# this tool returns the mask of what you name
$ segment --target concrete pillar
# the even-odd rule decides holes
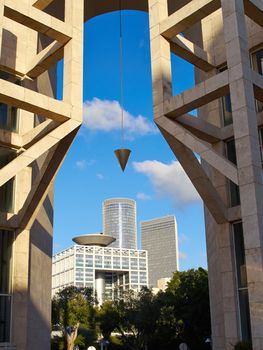
[[[83,42],[84,22],[83,24],[84,16],[84,0],[77,1],[73,0],[65,0],[65,22],[72,27],[73,38],[64,46],[64,70],[63,93],[63,100],[73,105],[74,106],[73,117],[75,120],[82,121],[82,113],[83,93],[82,89],[83,81]]]
[[[263,208],[262,203],[263,193],[262,170],[258,132],[258,127],[255,107],[252,76],[251,72],[247,32],[243,1],[237,0],[221,0],[222,6],[224,29],[224,34],[229,74],[235,144],[236,144],[237,162],[241,203],[241,208],[244,236],[245,251],[247,271],[251,327],[253,344],[253,350],[259,350],[263,348],[263,324],[262,320],[263,310]]]
[[[168,99],[172,94],[171,61],[170,44],[164,37],[160,36],[160,22],[168,16],[168,7],[167,0],[149,0],[150,28],[151,52],[152,84],[153,82],[153,94],[154,116],[155,119],[163,115],[163,104],[164,100]]]
[[[104,300],[105,286],[105,274],[102,272],[96,272],[95,287],[96,292],[97,296],[98,304],[101,305],[102,305]]]

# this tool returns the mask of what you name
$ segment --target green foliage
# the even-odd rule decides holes
[[[106,301],[102,306],[97,312],[96,319],[98,323],[100,331],[103,336],[105,340],[109,340],[111,334],[117,327],[119,319],[119,315],[117,310],[112,301]]]
[[[65,345],[63,339],[62,339],[58,337],[51,339],[51,350],[63,350],[65,349]]]
[[[241,341],[237,343],[234,347],[235,350],[252,350],[252,346],[250,342],[242,341]]]
[[[87,325],[88,323],[88,304],[85,298],[82,294],[76,294],[73,298],[68,301],[68,325],[74,325],[78,323],[78,322],[82,325]]]
[[[70,287],[63,290],[52,300],[52,325],[59,324],[63,327],[80,323],[79,335],[76,342],[82,350],[95,342],[97,333],[101,334],[105,340],[109,340],[108,350],[153,350],[160,349],[164,350],[177,349],[182,341],[186,342],[192,350],[197,350],[205,348],[205,339],[211,335],[207,270],[200,269],[174,273],[166,291],[154,295],[151,290],[144,288],[138,293],[131,291],[125,292],[123,298],[114,302],[106,301],[99,309],[91,290],[84,289],[80,290],[74,287]],[[252,347],[238,347],[234,350],[250,350]],[[112,337],[113,332],[119,336]],[[53,349],[60,350],[59,347]]]
[[[175,272],[172,279],[168,284],[164,299],[167,299],[166,303],[173,305],[175,310],[175,318],[179,320],[180,319],[183,325],[179,331],[178,336],[188,343],[191,349],[197,348],[202,345],[205,339],[211,335],[210,313],[208,283],[208,275],[206,270],[200,268],[196,270],[192,269],[184,272]]]
[[[53,327],[59,325],[64,332],[67,326],[71,326],[75,325],[79,323],[80,325],[78,336],[76,340],[76,344],[83,348],[89,344],[92,344],[96,339],[96,322],[95,318],[96,312],[96,302],[92,296],[92,292],[88,289],[79,289],[75,287],[71,286],[63,289],[53,298],[52,303],[52,323]]]
[[[75,344],[79,346],[80,349],[87,349],[88,346],[92,344],[92,346],[96,338],[96,335],[94,338],[94,332],[85,327],[81,326],[79,329],[78,334],[78,336],[75,342]]]
[[[155,331],[159,313],[158,307],[156,303],[156,298],[150,290],[146,288],[144,288],[137,294],[132,291],[130,291],[124,294],[124,299],[115,302],[115,306],[119,317],[118,323],[116,328],[121,335],[122,342],[128,349],[137,350],[144,349],[150,342]]]

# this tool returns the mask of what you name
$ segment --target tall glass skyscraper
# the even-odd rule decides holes
[[[111,236],[117,240],[111,244],[112,247],[130,249],[137,249],[137,244],[136,213],[136,203],[134,200],[125,198],[114,198],[103,201],[103,234]]]

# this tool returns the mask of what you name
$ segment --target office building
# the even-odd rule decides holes
[[[137,239],[136,216],[136,203],[134,200],[126,198],[114,198],[112,199],[108,199],[103,202],[103,230],[104,234],[114,237],[117,240],[111,244],[112,247],[132,249],[137,249]]]
[[[113,238],[102,234],[95,234],[91,235],[79,236],[72,240],[79,243],[54,255],[53,259],[52,278],[52,295],[56,294],[59,290],[68,286],[73,285],[80,288],[87,287],[91,288],[95,291],[98,302],[101,304],[106,300],[113,300],[122,296],[123,291],[132,290],[138,291],[144,286],[148,286],[147,252],[143,250],[139,250],[109,247],[109,245]]]
[[[158,280],[172,277],[173,273],[179,269],[178,247],[177,226],[176,220],[174,216],[163,217],[141,222],[141,247],[148,252],[149,286],[156,288],[158,285]]]

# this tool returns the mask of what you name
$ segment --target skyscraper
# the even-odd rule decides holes
[[[141,245],[143,249],[148,251],[148,260],[149,282],[149,287],[157,287],[157,281],[162,278],[172,277],[173,272],[179,269],[178,252],[178,248],[177,225],[175,216],[167,216],[163,217],[141,222]]]
[[[131,249],[137,249],[137,244],[136,213],[136,203],[134,200],[126,198],[114,198],[103,201],[103,234],[111,236],[117,240],[111,244],[111,247]]]

